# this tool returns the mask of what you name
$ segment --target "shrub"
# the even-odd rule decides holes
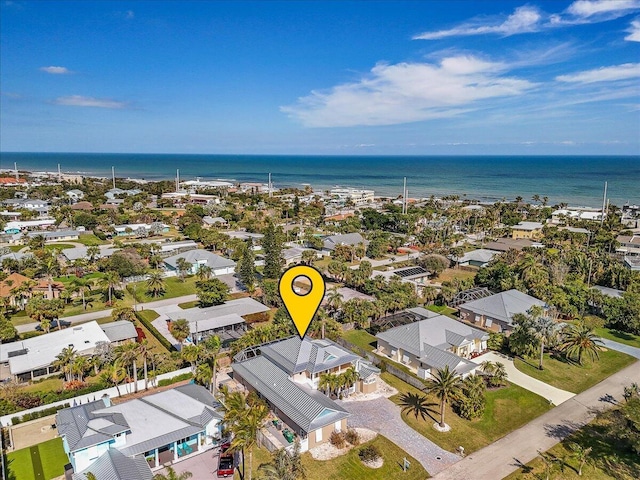
[[[24,392],[17,395],[14,401],[15,405],[23,409],[28,409],[36,407],[42,405],[42,401],[40,397],[36,395],[29,393]]]
[[[359,445],[360,441],[360,436],[358,432],[354,429],[353,428],[349,428],[346,432],[345,437],[347,442],[354,446],[355,446]]]
[[[57,413],[59,410],[70,407],[70,403],[65,403],[65,404],[52,407],[42,410],[25,414],[19,417],[12,417],[11,421],[13,425],[48,416]]]
[[[174,347],[153,325],[150,321],[148,321],[141,313],[143,312],[136,312],[136,317],[149,331],[161,344],[164,347],[170,352],[175,351]]]
[[[190,379],[192,378],[192,374],[188,372],[168,379],[164,379],[159,381],[158,384],[159,387],[171,385],[175,383]]]
[[[346,443],[345,436],[344,432],[337,431],[333,431],[330,436],[330,443],[337,448],[340,449],[344,448]]]
[[[361,448],[358,453],[359,458],[364,462],[373,462],[377,460],[381,457],[381,453],[377,447],[373,445],[368,445],[368,446]]]
[[[88,386],[86,382],[81,381],[77,380],[71,380],[73,381],[66,382],[64,383],[63,390],[73,390],[73,391],[82,389],[87,387]]]

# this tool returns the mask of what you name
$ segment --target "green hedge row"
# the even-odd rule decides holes
[[[154,327],[152,323],[147,320],[140,312],[136,312],[136,317],[149,331],[168,351],[174,351],[176,350],[174,346]]]
[[[70,403],[65,403],[65,404],[48,408],[43,410],[38,411],[25,414],[19,417],[11,417],[12,425],[16,425],[22,423],[32,420],[44,417],[55,414],[59,410],[70,407]]]
[[[177,375],[177,376],[166,379],[161,380],[158,382],[158,386],[161,387],[166,386],[182,381],[187,380],[192,378],[192,374],[190,373],[183,373],[185,374]]]

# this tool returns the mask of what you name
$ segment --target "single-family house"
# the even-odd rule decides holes
[[[487,265],[494,257],[498,252],[491,250],[482,248],[467,252],[462,256],[458,258],[453,256],[451,259],[461,266],[468,266],[483,267]]]
[[[293,246],[295,247],[285,248],[282,252],[282,257],[285,261],[285,265],[289,265],[299,263],[302,261],[302,255],[304,251],[311,251],[318,254],[317,250],[302,247],[298,246]]]
[[[100,325],[103,331],[112,345],[118,345],[136,340],[138,336],[135,326],[131,321],[125,320],[121,320],[119,321],[105,323]]]
[[[640,255],[640,234],[634,234],[632,235],[619,235],[616,239],[620,246],[616,248],[616,252],[625,255]]]
[[[77,189],[74,189],[67,191],[66,194],[73,203],[75,203],[83,199],[84,198],[84,194],[81,190]]]
[[[0,350],[0,361],[4,378],[15,378],[21,381],[27,381],[59,373],[52,365],[64,348],[71,347],[80,355],[89,356],[93,354],[97,345],[103,342],[109,343],[109,339],[96,320],[24,340],[3,344]]]
[[[79,201],[69,207],[73,210],[89,211],[92,211],[94,207],[92,203],[87,201]]]
[[[72,473],[71,480],[88,480],[89,473],[92,473],[96,479],[122,480],[153,480],[153,474],[146,459],[140,455],[132,458],[124,455],[118,450],[114,448],[110,448],[83,471],[76,473]]]
[[[418,266],[412,266],[408,267],[405,267],[383,271],[374,270],[371,275],[372,278],[379,276],[386,278],[388,280],[395,276],[400,278],[402,282],[409,283],[413,286],[417,293],[420,293],[427,285],[431,273],[422,267]]]
[[[219,410],[219,405],[206,388],[193,384],[189,384],[113,405],[107,396],[95,401],[61,410],[56,415],[57,428],[72,467],[77,472],[86,472],[110,450],[115,449],[126,458],[145,460],[150,469],[156,469],[211,449],[221,437],[221,423],[223,415]]]
[[[45,239],[45,241],[63,241],[76,240],[79,238],[80,232],[79,230],[66,229],[62,230],[58,230],[37,232],[31,232],[27,233],[27,237],[32,238],[38,236],[43,236]]]
[[[472,324],[494,331],[500,332],[505,331],[510,332],[513,328],[513,316],[518,313],[523,314],[527,314],[533,306],[538,306],[548,310],[549,306],[543,301],[514,289],[506,291],[483,298],[462,304],[458,306],[461,319]]]
[[[0,298],[7,298],[12,306],[20,308],[24,308],[27,301],[33,294],[38,294],[49,300],[60,298],[60,293],[65,289],[64,284],[57,282],[51,282],[51,284],[45,279],[34,280],[16,272],[13,272],[0,282]],[[21,288],[26,282],[30,283],[28,289]]]
[[[214,227],[227,227],[228,223],[223,217],[212,217],[208,215],[202,218],[203,228],[208,229]]]
[[[532,247],[543,247],[544,245],[526,238],[520,238],[516,239],[508,238],[500,238],[495,241],[489,242],[483,246],[485,247],[483,248],[501,253],[511,250],[521,251],[525,248]]]
[[[302,340],[297,336],[259,346],[255,356],[249,356],[242,352],[236,356],[232,366],[234,378],[249,390],[254,391],[267,402],[274,414],[291,430],[297,435],[300,441],[302,452],[328,441],[332,431],[346,431],[349,413],[319,390],[320,378],[325,374],[339,374],[351,368],[358,372],[360,378],[345,393],[361,392],[368,393],[377,390],[377,381],[380,370],[367,361],[329,340],[313,340],[306,337]]]
[[[139,237],[169,232],[169,226],[160,222],[154,222],[150,224],[141,223],[133,224],[113,225],[113,230],[117,236],[135,236]]]
[[[415,322],[395,327],[377,334],[377,352],[388,357],[392,360],[407,366],[421,378],[426,379],[430,378],[436,369],[441,369],[448,365],[450,370],[464,376],[474,373],[478,365],[468,360],[487,349],[488,334],[444,315],[433,316],[429,313],[420,316],[420,309],[410,309],[422,319]]]
[[[624,259],[624,263],[625,267],[632,271],[640,271],[640,257],[639,255],[635,255],[633,256],[625,256]]]
[[[542,229],[544,225],[539,222],[530,222],[524,221],[512,227],[512,239],[519,239],[523,238],[528,239],[537,239],[541,238],[542,234]]]
[[[212,269],[212,274],[216,276],[230,274],[234,273],[236,264],[234,261],[203,249],[194,249],[171,256],[164,259],[165,268],[171,272],[178,272],[178,260],[181,258],[190,263],[191,266],[187,274],[196,274],[202,266],[207,266]]]
[[[76,260],[83,259],[91,260],[88,254],[88,247],[82,246],[78,246],[73,248],[64,249],[60,252],[63,257],[68,261],[72,262]],[[116,248],[111,248],[99,247],[97,254],[94,260],[100,258],[107,258],[120,249]]]
[[[328,236],[323,239],[323,249],[322,249],[325,253],[329,253],[333,251],[337,246],[341,245],[356,246],[362,244],[366,246],[369,242],[359,233],[351,233],[347,234],[344,234]]]
[[[172,252],[177,252],[190,250],[198,248],[197,243],[192,240],[183,240],[185,241],[169,242],[159,244],[160,250],[160,255],[169,254]]]

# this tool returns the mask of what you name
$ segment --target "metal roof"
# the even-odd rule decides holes
[[[164,262],[177,270],[177,263],[178,259],[183,258],[188,262],[193,264],[200,263],[206,260],[206,264],[213,269],[235,267],[236,263],[234,261],[213,253],[203,249],[193,249],[182,253],[165,258]]]
[[[323,248],[330,250],[334,250],[336,246],[341,245],[358,245],[359,243],[368,244],[368,243],[360,233],[348,233],[350,234],[345,234],[329,236],[323,239]]]
[[[525,314],[534,306],[547,307],[545,302],[514,289],[459,305],[459,308],[468,310],[477,314],[491,317],[491,318],[505,322],[511,326],[513,315],[519,313]]]
[[[269,308],[257,301],[249,297],[246,297],[228,301],[221,305],[203,308],[196,307],[183,310],[176,312],[168,312],[167,315],[172,321],[179,319],[185,319],[191,323],[196,321],[200,322],[208,319],[221,317],[233,314],[242,316],[269,311]]]
[[[152,480],[153,474],[146,460],[143,456],[138,456],[131,458],[124,455],[115,448],[109,449],[96,460],[86,469],[81,472],[72,474],[72,480],[86,480],[89,472],[93,473],[98,480]]]
[[[307,433],[348,417],[349,413],[322,393],[292,381],[287,373],[264,356],[260,355],[240,363],[231,364],[234,372],[241,377],[261,394],[265,398],[299,427],[303,431]]]
[[[137,333],[134,325],[132,322],[125,320],[121,320],[100,325],[110,342],[115,342],[137,338]]]

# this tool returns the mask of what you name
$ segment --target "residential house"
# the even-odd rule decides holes
[[[519,239],[523,238],[528,239],[538,239],[542,237],[542,232],[543,224],[539,222],[530,222],[524,221],[512,227],[512,239]]]
[[[92,203],[87,201],[80,201],[70,206],[70,208],[73,210],[79,211],[77,210],[85,211],[89,212],[93,210],[94,208]]]
[[[25,184],[26,184],[26,180],[24,178],[8,177],[0,177],[0,185],[3,186],[19,186]]]
[[[362,244],[366,246],[369,242],[365,240],[363,236],[359,233],[350,233],[348,234],[344,234],[328,236],[323,239],[323,246],[322,250],[327,254],[331,253],[337,246],[341,245],[356,246]]]
[[[487,265],[494,257],[497,253],[496,251],[482,248],[484,249],[477,249],[466,253],[462,256],[458,258],[454,257],[452,259],[460,266],[468,266],[483,267]]]
[[[38,236],[43,236],[45,239],[45,241],[63,241],[76,240],[79,238],[80,232],[79,230],[66,229],[64,230],[59,230],[36,232],[31,232],[27,233],[27,238],[32,238]],[[78,228],[84,228],[83,226]]]
[[[172,252],[176,252],[190,250],[198,248],[197,243],[191,240],[186,240],[184,241],[162,243],[159,244],[160,248],[160,254],[168,254]]]
[[[303,452],[320,444],[328,442],[332,431],[346,431],[349,412],[318,390],[321,377],[325,374],[339,374],[352,367],[359,373],[359,380],[348,391],[368,393],[377,390],[377,380],[380,370],[358,356],[329,340],[313,340],[306,337],[302,340],[296,336],[256,347],[256,356],[249,357],[245,351],[236,356],[232,366],[234,378],[249,390],[254,391],[267,402],[273,413],[297,435]]]
[[[33,211],[38,212],[41,217],[48,215],[50,208],[50,203],[45,200],[25,198],[13,198],[2,201],[2,204],[15,210],[24,209]]]
[[[100,325],[103,331],[112,345],[118,345],[136,340],[138,336],[135,326],[131,321],[125,320],[121,320],[119,321],[105,323]]]
[[[154,222],[150,224],[143,223],[118,225],[112,226],[113,230],[117,236],[144,236],[154,234],[165,233],[169,231],[169,226],[159,222]]]
[[[143,192],[138,189],[125,190],[118,188],[113,188],[105,193],[105,197],[110,200],[127,196],[134,196]]]
[[[421,307],[409,310],[418,315],[418,321],[389,329],[376,335],[378,340],[377,352],[391,359],[408,367],[423,379],[431,378],[435,370],[448,366],[450,370],[464,377],[475,372],[478,365],[468,360],[486,350],[489,336],[486,332],[476,329],[444,315],[432,316],[429,311],[421,312]]]
[[[22,212],[16,211],[1,211],[0,214],[0,218],[4,221],[17,221],[22,216]]]
[[[620,246],[616,248],[616,252],[621,254],[630,256],[635,255],[640,255],[640,234],[634,234],[632,235],[619,235],[616,239]]]
[[[270,309],[261,303],[249,297],[227,301],[221,305],[202,308],[197,307],[181,310],[177,312],[170,312],[166,314],[170,323],[179,319],[186,319],[189,323],[191,335],[187,338],[187,342],[199,342],[211,335],[218,335],[225,346],[237,339],[246,331],[246,323],[243,317],[269,311]]]
[[[49,283],[46,279],[42,279],[34,280],[21,274],[14,272],[7,276],[4,280],[0,282],[0,298],[8,298],[10,305],[20,308],[24,308],[27,300],[34,294],[38,294],[49,300],[60,298],[60,293],[65,289],[64,284],[57,282],[53,282]],[[17,293],[26,282],[31,282],[29,290],[21,293]],[[23,257],[27,255],[21,254]]]
[[[67,190],[66,194],[73,203],[76,203],[84,198],[84,194],[81,190],[77,189],[73,189],[68,191]]]
[[[636,255],[634,256],[625,256],[624,259],[624,264],[629,270],[634,271],[640,271],[640,256]]]
[[[527,314],[535,305],[547,310],[549,307],[545,302],[514,289],[511,289],[497,294],[462,304],[458,306],[461,319],[478,326],[494,331],[500,332],[504,331],[508,332],[513,329],[513,316],[518,313],[523,314]]]
[[[206,250],[200,249],[194,249],[168,257],[164,259],[165,268],[170,272],[178,272],[178,260],[181,258],[190,263],[192,267],[185,273],[190,274],[196,274],[202,266],[207,266],[212,269],[212,274],[216,276],[230,274],[234,274],[236,263],[232,260],[226,258]]]
[[[208,215],[202,218],[203,228],[208,229],[214,227],[220,227],[225,228],[229,225],[225,218],[219,217],[212,217]]]
[[[368,190],[349,188],[334,188],[330,190],[330,194],[334,201],[341,204],[350,203],[357,206],[368,204],[374,202],[374,190]]]
[[[132,458],[124,455],[118,450],[114,448],[110,448],[87,467],[84,471],[72,474],[71,480],[87,480],[87,474],[92,473],[96,479],[123,480],[153,480],[153,474],[146,459],[140,455]]]
[[[304,251],[311,251],[318,255],[317,250],[296,246],[284,249],[282,253],[282,257],[284,260],[286,265],[296,264],[302,262],[302,255]]]
[[[489,242],[484,245],[484,249],[490,250],[502,253],[502,252],[506,252],[512,249],[515,250],[520,251],[524,248],[533,247],[537,248],[545,246],[543,244],[524,238],[515,239],[509,238],[500,238],[493,242]]]
[[[429,277],[431,276],[431,273],[422,267],[418,266],[412,266],[408,267],[405,267],[383,271],[373,270],[371,277],[382,276],[388,280],[395,276],[400,277],[401,281],[405,283],[409,283],[413,286],[417,293],[419,293],[427,286]]]
[[[75,248],[62,249],[61,254],[67,261],[72,262],[76,260],[83,259],[89,260],[88,247],[84,246],[73,247]],[[96,258],[107,258],[120,249],[116,248],[108,248],[100,247],[97,254]]]
[[[49,218],[44,218],[36,220],[12,221],[6,223],[4,227],[4,232],[11,234],[17,234],[24,230],[44,229],[55,225],[55,219]]]
[[[84,404],[60,410],[56,416],[56,423],[59,435],[74,471],[86,472],[113,448],[129,459],[145,459],[149,468],[156,469],[211,449],[221,437],[221,423],[223,414],[219,412],[219,405],[206,388],[193,384],[189,384],[113,405],[108,397]],[[142,464],[137,460],[136,465]]]
[[[28,381],[59,373],[52,365],[64,348],[71,347],[80,355],[91,356],[94,352],[96,347],[102,342],[109,343],[109,339],[99,324],[95,320],[82,324],[24,340],[3,344],[0,353],[2,379],[9,378],[15,378],[21,381]]]

